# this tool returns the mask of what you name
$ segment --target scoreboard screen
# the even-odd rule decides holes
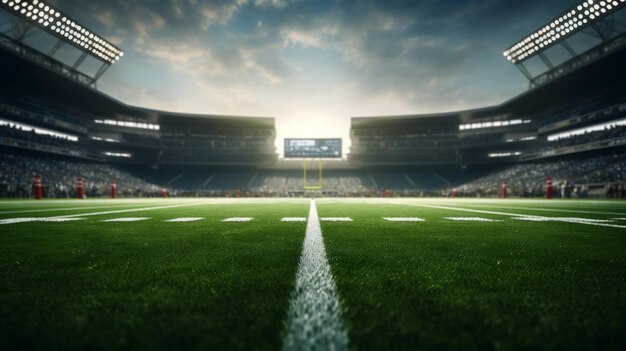
[[[342,158],[342,140],[339,138],[334,138],[332,139],[284,139],[284,158]]]

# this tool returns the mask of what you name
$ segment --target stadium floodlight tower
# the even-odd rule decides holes
[[[0,48],[10,51],[38,64],[43,67],[64,75],[89,86],[95,87],[98,80],[110,66],[119,60],[124,54],[122,50],[43,0],[0,0],[0,7],[12,16],[12,20],[3,23],[1,28],[8,24],[10,28],[0,31]],[[23,41],[33,34],[35,30],[43,31],[57,38],[57,42],[49,52],[43,53]],[[73,64],[68,65],[55,58],[58,51],[64,44],[68,44],[79,50],[81,54]],[[91,56],[99,61],[100,65],[96,73],[91,75],[79,69],[87,56]]]
[[[528,78],[531,88],[544,84],[552,80],[608,55],[626,46],[626,24],[616,18],[617,14],[626,8],[626,0],[613,0],[609,1],[591,0],[586,0],[579,3],[505,50],[503,54],[506,59],[515,64],[522,73]],[[599,43],[581,54],[576,52],[567,40],[574,35],[580,33],[584,33],[599,39]],[[562,46],[571,57],[563,62],[556,65],[546,56],[545,51],[557,45]],[[532,75],[523,63],[538,55],[548,69],[539,75]]]

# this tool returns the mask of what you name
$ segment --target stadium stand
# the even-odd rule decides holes
[[[83,177],[85,194],[89,197],[111,196],[111,181],[115,181],[118,187],[118,195],[125,197],[147,197],[162,196],[160,187],[142,180],[107,164],[89,163],[72,160],[50,157],[45,158],[22,155],[10,155],[2,154],[0,158],[0,197],[13,198],[24,198],[32,196],[32,187],[34,176],[42,176],[42,184],[45,196],[49,198],[76,198],[77,177]]]
[[[163,187],[175,196],[448,196],[455,188],[458,196],[499,196],[500,182],[507,179],[511,196],[544,196],[546,176],[551,176],[559,190],[554,193],[575,196],[622,196],[626,142],[626,69],[626,50],[619,50],[543,83],[499,105],[463,111],[432,114],[400,116],[353,117],[350,131],[351,147],[346,160],[324,167],[321,190],[305,190],[301,163],[278,160],[274,118],[184,114],[129,106],[85,85],[7,50],[0,50],[1,74],[13,84],[0,84],[0,103],[1,197],[29,197],[33,175],[42,175],[47,197],[71,197],[76,177],[82,175],[87,183],[87,196],[108,196],[111,180],[117,180],[121,196],[160,196]],[[310,174],[307,182],[317,184],[316,174]]]
[[[567,198],[574,197],[581,198],[593,196],[612,198],[622,198],[626,195],[624,191],[624,185],[626,181],[626,156],[623,152],[604,155],[593,155],[586,158],[573,158],[539,163],[535,162],[518,164],[469,182],[455,186],[460,196],[473,197],[480,197],[499,196],[502,181],[507,181],[508,189],[512,196],[525,197],[545,197],[546,179],[549,175],[552,179],[555,194],[559,197]],[[448,188],[449,195],[453,188]]]

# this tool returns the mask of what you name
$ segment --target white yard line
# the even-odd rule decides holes
[[[248,222],[253,220],[255,218],[251,217],[229,217],[231,218],[226,218],[221,221],[223,222]]]
[[[102,220],[99,222],[133,222],[147,220],[151,218],[145,217],[124,217],[122,218],[117,218]]]
[[[456,207],[422,204],[399,202],[395,202],[393,203],[404,205],[439,209],[448,210],[468,212],[475,213],[479,213],[522,218],[534,218],[537,220],[546,219],[554,221],[564,222],[598,226],[618,228],[626,228],[626,225],[611,224],[605,223],[600,223],[588,220],[587,221],[583,218],[568,218],[554,217],[538,216],[523,214],[503,212],[482,210],[462,208]]]
[[[291,296],[290,306],[288,314],[288,322],[283,345],[283,350],[348,350],[348,336],[344,326],[337,290],[327,258],[315,202],[311,200],[309,215],[304,243],[296,277],[295,288]]]
[[[341,222],[350,222],[353,220],[349,217],[321,217],[320,220],[322,221]]]
[[[383,217],[384,220],[392,222],[423,222],[424,220],[425,219],[414,217]]]
[[[490,218],[474,217],[445,217],[445,219],[455,221],[469,221],[488,222],[498,222],[498,220],[488,219]]]
[[[164,221],[167,222],[190,222],[202,220],[205,218],[201,217],[180,217],[182,218],[177,218],[166,220]]]
[[[284,217],[280,220],[283,222],[306,222],[306,218],[304,217]]]

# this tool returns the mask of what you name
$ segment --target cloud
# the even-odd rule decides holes
[[[477,0],[385,0],[164,0],[126,1],[50,0],[105,37],[114,39],[128,53],[104,80],[122,80],[103,85],[122,100],[131,99],[134,103],[183,111],[279,116],[280,121],[294,130],[318,114],[317,121],[342,120],[337,125],[345,126],[350,115],[435,112],[477,107],[501,102],[521,91],[525,79],[500,55],[503,49],[571,5],[570,0],[541,1]]]

